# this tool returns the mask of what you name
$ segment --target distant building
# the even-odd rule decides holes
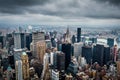
[[[23,52],[21,56],[22,64],[22,68],[23,80],[29,80],[30,76],[29,78],[29,68],[28,55],[27,56],[26,52]]]
[[[71,61],[71,45],[72,44],[68,43],[69,44],[66,43],[62,44],[62,52],[65,53],[65,71],[69,65]]]
[[[40,41],[36,42],[37,44],[36,43],[37,53],[37,57],[40,61],[41,64],[43,64],[43,58],[45,54],[46,46],[46,42],[44,41]]]
[[[30,49],[30,44],[32,41],[32,34],[28,33],[27,35],[26,33],[26,47],[29,51]]]
[[[107,41],[107,45],[109,45],[111,47],[115,46],[114,45],[114,38],[108,38]]]
[[[45,40],[46,44],[46,48],[51,48],[52,46],[51,40]]]
[[[72,43],[74,44],[76,42],[76,38],[74,34],[72,37]]]
[[[33,32],[32,35],[32,42],[30,46],[30,50],[32,51],[34,57],[37,57],[37,53],[36,42],[40,41],[44,41],[45,39],[45,33],[43,32]]]
[[[24,80],[23,77],[22,70],[23,72],[22,67],[22,62],[23,61],[20,60],[16,61],[15,69],[16,71],[16,80]]]
[[[75,43],[74,46],[74,56],[78,59],[79,56],[81,56],[83,43],[81,42],[79,43]]]
[[[77,42],[80,42],[81,40],[81,28],[77,28]]]
[[[27,47],[26,46],[26,38],[24,33],[14,33],[14,48],[19,49]]]

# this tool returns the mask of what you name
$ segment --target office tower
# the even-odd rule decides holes
[[[15,66],[14,57],[15,56],[12,55],[8,56],[8,59],[9,63],[14,70]]]
[[[2,45],[2,49],[4,47],[5,43],[5,37],[0,35],[0,42]]]
[[[65,54],[62,52],[56,52],[57,54],[57,69],[60,71],[65,70]]]
[[[26,46],[26,38],[24,33],[14,33],[14,48],[19,49],[27,47]]]
[[[117,74],[120,75],[120,60],[119,60],[116,62],[117,66]]]
[[[71,61],[71,45],[72,44],[68,43],[69,44],[66,43],[62,44],[62,52],[65,53],[65,71],[69,65],[69,64]]]
[[[94,46],[93,51],[93,63],[95,62],[99,62],[97,63],[101,65],[102,66],[103,66],[103,62],[104,54],[104,45],[96,44],[98,45]]]
[[[75,57],[73,57],[67,69],[67,73],[73,73],[71,74],[75,76],[78,71],[78,67],[79,67],[78,63]]]
[[[62,44],[59,40],[57,43],[57,49],[58,51],[62,51]]]
[[[114,45],[114,38],[108,38],[107,41],[107,45],[109,45],[111,47],[115,46]]]
[[[36,42],[44,40],[43,41],[45,40],[45,36],[44,32],[33,32],[32,35],[32,41],[30,49],[32,52],[34,57],[37,57],[37,53]]]
[[[76,42],[76,38],[74,34],[72,37],[72,43],[74,44]]]
[[[22,67],[22,62],[23,61],[20,60],[16,61],[15,69],[16,71],[16,80],[24,80],[23,77],[22,70],[23,72]]]
[[[28,33],[28,35],[26,32],[26,47],[29,51],[30,49],[30,44],[32,41],[32,34]]]
[[[71,43],[70,36],[69,28],[67,26],[66,34],[65,32],[64,38],[64,42]]]
[[[83,46],[82,49],[82,57],[85,57],[87,63],[90,64],[91,64],[92,58],[92,46]]]
[[[21,60],[21,57],[22,53],[26,51],[26,49],[16,49],[12,50],[14,51],[14,59],[15,61],[20,60]]]
[[[55,42],[55,38],[51,38],[52,47],[56,47],[57,45],[56,40]]]
[[[117,58],[117,45],[114,45],[113,50],[112,50],[114,62],[116,62]]]
[[[79,56],[81,56],[82,50],[83,42],[79,42],[81,43],[75,43],[74,46],[74,56],[78,59]]]
[[[46,48],[50,48],[49,49],[52,47],[51,40],[45,40],[46,44]]]
[[[45,54],[46,46],[46,42],[44,41],[40,41],[36,42],[37,44],[36,43],[37,53],[37,57],[40,61],[41,64],[43,64],[43,58]]]
[[[28,55],[27,56],[26,52],[23,52],[21,56],[22,64],[22,68],[23,80],[29,80],[29,68]]]
[[[108,61],[110,61],[110,52],[111,54],[110,47],[106,45],[104,47],[104,56],[103,63],[106,64],[107,64]]]
[[[77,42],[80,42],[81,40],[81,28],[77,28]]]
[[[59,80],[59,71],[55,70],[52,70],[52,80]]]

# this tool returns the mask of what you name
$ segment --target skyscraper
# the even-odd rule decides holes
[[[28,56],[24,51],[21,56],[22,64],[22,70],[23,74],[22,72],[23,76],[23,80],[29,80],[29,67]]]
[[[32,52],[34,57],[37,57],[37,53],[36,42],[40,41],[44,41],[45,40],[45,36],[44,32],[34,32],[32,33],[32,37],[31,50]]]
[[[81,56],[83,43],[81,42],[79,43],[75,43],[74,46],[74,56],[78,59],[79,56]]]
[[[96,62],[97,62],[102,66],[103,66],[103,62],[104,54],[104,45],[96,44],[98,45],[94,46],[93,51],[93,63]]]
[[[22,67],[22,62],[23,61],[19,60],[17,61],[16,62],[15,68],[16,70],[16,80],[23,80]]]
[[[37,51],[37,57],[40,61],[41,64],[43,64],[43,58],[45,54],[46,46],[46,42],[44,41],[38,41],[36,45]]]
[[[57,69],[60,71],[65,70],[65,54],[62,52],[57,52]]]
[[[81,40],[81,28],[77,28],[77,42],[80,42]]]
[[[115,46],[114,45],[114,38],[108,38],[107,41],[107,45],[109,45],[111,47]]]
[[[28,33],[27,35],[26,33],[26,47],[29,51],[30,49],[30,44],[32,41],[32,34]]]
[[[82,49],[82,57],[85,57],[87,63],[90,64],[91,64],[92,56],[92,46],[83,46]]]
[[[14,48],[19,49],[27,47],[26,46],[26,38],[24,33],[14,33]]]
[[[110,47],[106,45],[104,47],[104,56],[103,63],[106,64],[107,64],[108,61],[110,61],[110,55],[111,51],[110,53]]]
[[[63,44],[62,45],[62,52],[65,53],[65,71],[69,65],[69,64],[71,61],[71,44],[69,43],[65,43]]]

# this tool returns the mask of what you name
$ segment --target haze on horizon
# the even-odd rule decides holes
[[[103,24],[119,24],[120,20],[120,0],[0,0],[0,23],[31,23],[35,24],[44,23],[61,24],[61,23],[66,24],[96,24],[94,25]]]

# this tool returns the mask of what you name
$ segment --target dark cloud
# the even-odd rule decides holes
[[[50,16],[50,18],[53,17],[58,17],[64,19],[75,19],[88,18],[92,18],[107,19],[105,18],[109,19],[112,18],[116,19],[120,19],[120,10],[119,3],[120,5],[120,0],[0,0],[0,13],[3,14],[5,13],[9,15],[25,15],[26,17],[26,14],[30,16],[30,15],[34,14],[38,14],[43,16],[44,14],[44,18],[46,16]],[[117,6],[111,6],[111,4],[115,5]]]
[[[49,2],[49,0],[0,0],[0,12],[3,13],[17,14],[24,14],[22,13],[26,12],[26,7],[34,6],[38,5],[42,5],[47,2]]]
[[[103,2],[107,2],[111,4],[116,6],[120,6],[120,0],[98,0],[96,1]]]

